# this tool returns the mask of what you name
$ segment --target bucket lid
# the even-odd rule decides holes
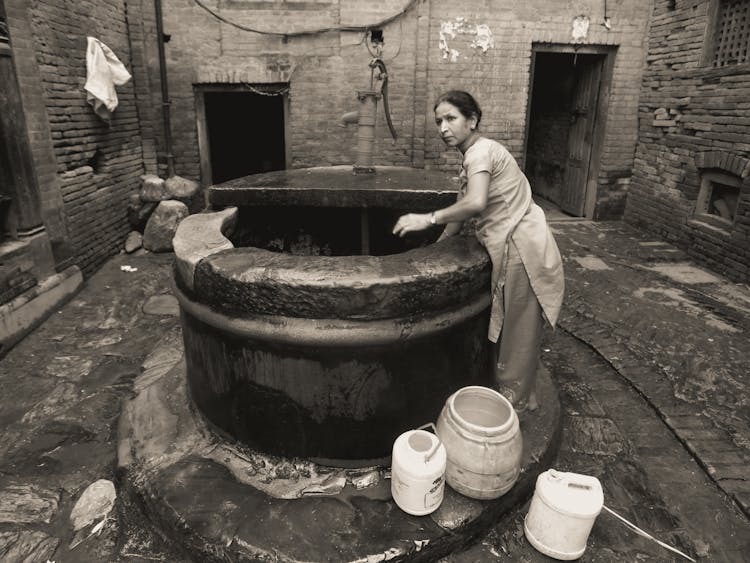
[[[562,472],[551,469],[540,474],[537,479],[535,492],[541,496],[545,503],[562,513],[578,517],[596,517],[603,507],[603,492],[599,480],[595,477],[569,472]]]

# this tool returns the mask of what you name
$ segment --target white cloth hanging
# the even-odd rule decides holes
[[[118,105],[118,100],[114,85],[123,85],[131,78],[130,74],[111,49],[99,40],[89,36],[87,46],[86,60],[87,70],[87,78],[84,88],[87,92],[87,102],[91,104],[96,114],[105,121],[109,122],[112,113]]]

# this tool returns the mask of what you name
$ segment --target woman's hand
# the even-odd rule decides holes
[[[407,232],[420,231],[429,228],[432,224],[430,220],[430,214],[415,214],[412,213],[400,216],[393,229],[392,233],[402,238]]]
[[[393,234],[402,237],[408,232],[424,230],[435,224],[441,225],[445,224],[450,227],[441,235],[441,239],[459,232],[463,221],[479,214],[484,211],[487,205],[490,179],[490,174],[486,170],[474,174],[469,178],[466,193],[451,206],[434,211],[435,223],[430,220],[432,214],[407,214],[399,217],[393,230]]]

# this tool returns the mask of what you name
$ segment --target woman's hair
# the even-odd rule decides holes
[[[456,107],[463,116],[468,119],[472,117],[476,117],[478,127],[481,120],[482,112],[478,104],[472,95],[467,92],[460,90],[449,90],[440,96],[434,104],[433,111],[443,102],[449,103]]]

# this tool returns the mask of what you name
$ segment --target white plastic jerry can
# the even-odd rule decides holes
[[[391,481],[391,490],[394,501],[401,509],[410,514],[420,516],[433,512],[440,506],[444,495],[446,462],[447,458],[445,449],[437,436],[421,429],[407,431],[400,435],[394,443],[392,454]]]
[[[579,558],[584,553],[588,537],[596,519],[603,506],[603,492],[599,480],[595,477],[551,469],[540,474],[537,479],[534,495],[524,525],[525,536],[534,548],[546,555],[561,560],[571,560]]]

